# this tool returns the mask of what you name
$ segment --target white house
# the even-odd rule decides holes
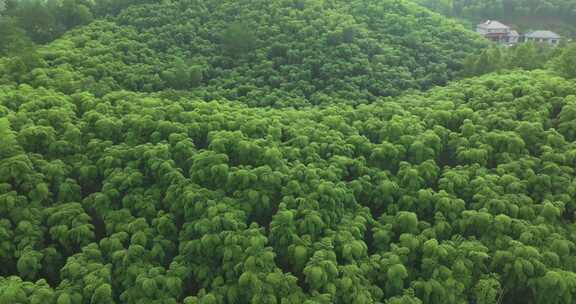
[[[507,33],[510,31],[510,27],[501,23],[501,22],[493,20],[489,20],[477,25],[477,32],[483,35],[485,35],[491,33]]]
[[[477,25],[476,30],[478,33],[487,39],[500,44],[509,45],[513,45],[519,42],[530,42],[545,43],[554,46],[559,44],[561,40],[561,36],[551,31],[543,30],[532,31],[524,35],[520,35],[517,31],[513,30],[510,26],[504,24],[498,21],[492,20],[489,20]]]
[[[514,44],[518,43],[520,36],[518,32],[514,30],[510,27],[498,21],[492,20],[489,20],[477,25],[476,31],[481,35],[488,39],[497,43],[506,44]]]
[[[532,42],[545,43],[552,45],[556,45],[560,44],[561,36],[551,31],[543,30],[539,30],[537,31],[532,31],[524,35],[524,41],[528,42]]]

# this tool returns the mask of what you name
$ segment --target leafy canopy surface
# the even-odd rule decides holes
[[[0,300],[11,303],[125,303],[495,303],[499,298],[505,303],[572,303],[576,283],[575,232],[572,223],[575,215],[576,115],[575,84],[540,71],[505,75],[492,75],[462,82],[424,94],[393,98],[354,108],[342,105],[301,110],[251,108],[236,102],[173,101],[140,93],[120,92],[97,98],[87,93],[67,95],[54,90],[4,86],[0,90],[0,134],[4,143],[0,148],[0,276]]]
[[[224,0],[180,0],[134,5],[133,0],[25,2],[40,15],[42,8],[56,3],[56,12],[68,12],[69,28],[89,21],[73,19],[89,9],[99,19],[37,49],[13,18],[2,20],[0,59],[0,303],[89,304],[210,304],[214,303],[351,304],[575,303],[576,292],[576,171],[576,83],[543,71],[523,71],[472,78],[421,93],[416,92],[451,80],[472,50],[484,45],[476,35],[434,13],[404,0]],[[499,57],[499,50],[489,49],[465,64],[472,75],[493,71],[489,58]],[[573,46],[559,51],[550,64],[565,77],[573,77]],[[519,68],[540,53],[522,56],[522,48],[504,59]],[[30,26],[26,34],[55,30]]]

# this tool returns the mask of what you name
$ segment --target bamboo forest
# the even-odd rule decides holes
[[[576,5],[570,0],[511,1],[351,0],[0,0],[0,304],[517,304],[576,304],[576,41],[564,30],[558,45],[530,41],[504,46],[484,37],[468,24],[482,19],[520,16],[553,18],[575,27]]]

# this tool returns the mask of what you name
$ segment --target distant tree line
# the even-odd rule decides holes
[[[468,18],[498,18],[514,16],[547,16],[558,17],[570,23],[576,24],[576,2],[571,0],[546,0],[542,1],[526,0],[493,0],[489,1],[483,0],[417,0],[415,1],[429,8],[446,15]]]

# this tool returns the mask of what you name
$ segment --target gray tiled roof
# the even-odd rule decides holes
[[[553,39],[557,39],[561,38],[561,36],[551,31],[543,30],[539,30],[537,31],[533,31],[526,34],[525,33],[525,37],[532,38],[538,38]]]

